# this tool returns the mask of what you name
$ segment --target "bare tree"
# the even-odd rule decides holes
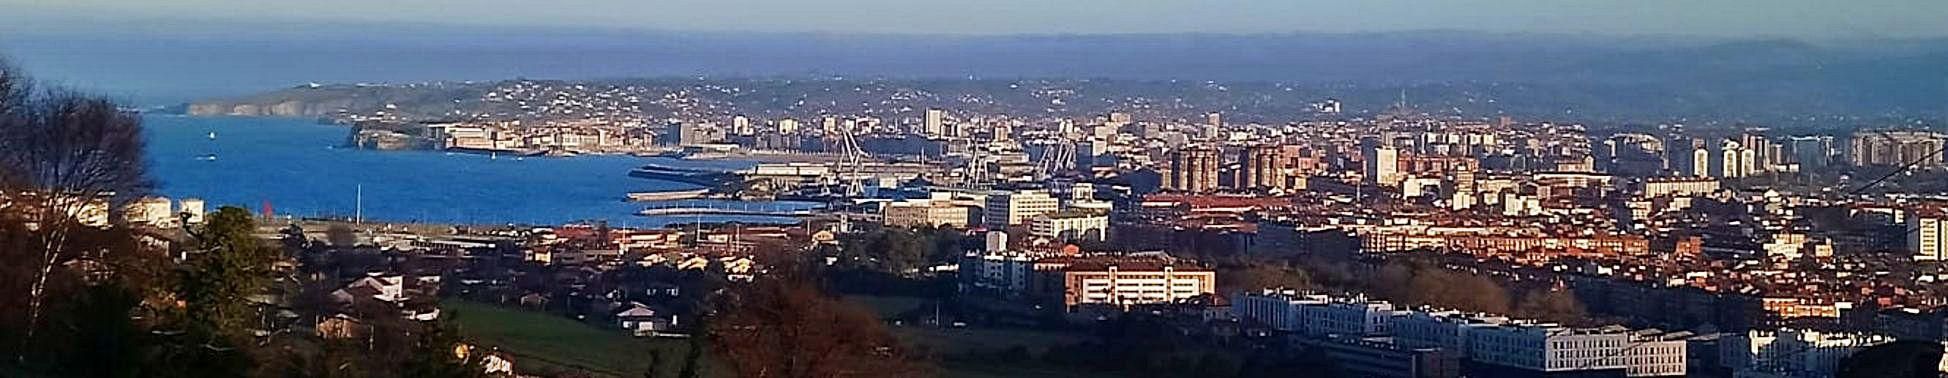
[[[713,352],[739,377],[762,378],[908,377],[933,375],[929,367],[915,360],[874,315],[862,308],[825,295],[810,281],[776,277],[765,277],[730,292],[723,315],[710,319],[707,330]]]
[[[18,70],[14,68],[4,60],[0,60],[0,116],[6,116],[0,120],[0,126],[10,126],[12,122],[17,120],[15,116],[20,115],[27,105],[27,98],[31,90],[29,84]]]
[[[139,117],[121,110],[109,101],[63,90],[36,95],[18,70],[0,63],[0,194],[34,229],[41,246],[38,258],[31,262],[35,275],[29,289],[24,346],[32,343],[46,297],[47,279],[54,269],[73,258],[66,247],[70,233],[77,227],[85,226],[81,218],[93,212],[107,213],[148,192],[151,185],[146,177]]]

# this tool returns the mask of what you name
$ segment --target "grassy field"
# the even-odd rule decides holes
[[[580,371],[602,376],[639,377],[649,367],[651,350],[660,350],[666,370],[679,364],[687,345],[684,340],[634,338],[618,330],[605,329],[556,315],[459,300],[446,300],[440,304],[464,338],[475,343],[499,348],[515,355],[516,369],[533,373],[553,373]]]
[[[893,333],[907,343],[930,351],[939,356],[960,356],[972,353],[994,353],[1017,346],[1025,347],[1032,355],[1040,356],[1053,346],[1081,342],[1085,336],[1034,330],[995,328],[961,328],[893,327]],[[1065,377],[1092,378],[1113,376],[1098,373],[1025,363],[1017,364],[1001,364],[962,362],[949,358],[940,364],[941,376],[948,378],[989,378],[1012,377],[1046,378]]]
[[[1054,345],[1076,343],[1083,340],[1083,336],[1031,330],[988,328],[947,328],[915,327],[894,327],[893,331],[895,335],[910,344],[923,347],[938,354],[947,355],[965,354],[971,352],[992,352],[1006,349],[1016,346],[1021,346],[1038,355]]]
[[[889,326],[892,333],[906,344],[923,349],[936,356],[961,356],[973,353],[994,353],[1017,346],[1025,347],[1031,354],[1039,355],[1056,345],[1077,343],[1083,340],[1085,336],[1027,329],[978,327],[964,328],[937,328],[915,324],[906,326]],[[941,376],[948,378],[987,378],[1020,377],[1038,378],[1075,377],[1092,378],[1105,376],[1086,372],[1023,364],[993,364],[960,362],[949,358],[939,365]],[[928,299],[912,297],[861,295],[845,295],[845,300],[871,309],[884,319],[928,306]]]
[[[617,330],[607,329],[551,314],[462,300],[447,300],[441,304],[463,336],[475,343],[499,348],[515,355],[516,368],[523,373],[552,376],[570,372],[580,372],[609,377],[640,377],[648,367],[650,350],[659,350],[664,357],[665,372],[673,372],[688,346],[685,340],[633,338]],[[990,353],[1022,345],[1035,355],[1043,354],[1050,346],[1079,342],[1084,336],[1033,330],[1000,328],[938,328],[909,326],[891,328],[893,333],[907,343],[927,349],[938,355],[956,355],[974,352]],[[947,378],[1030,377],[1105,377],[1099,374],[1020,365],[1005,365],[944,362],[940,374]],[[871,307],[883,315],[897,314],[920,307],[924,302],[918,298],[898,297],[848,296],[847,300]]]

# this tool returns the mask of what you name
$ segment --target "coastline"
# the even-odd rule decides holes
[[[345,128],[304,118],[223,116],[219,117],[145,114],[146,158],[158,183],[157,194],[174,198],[202,198],[211,206],[240,206],[259,212],[268,207],[276,216],[329,217],[362,213],[368,222],[508,225],[513,224],[559,224],[583,220],[606,220],[616,225],[649,227],[702,221],[787,222],[791,220],[759,217],[643,217],[635,215],[648,204],[623,201],[628,192],[696,189],[682,183],[627,177],[630,170],[653,163],[736,170],[743,163],[731,161],[700,161],[620,155],[594,155],[558,158],[510,158],[426,150],[380,151],[344,148]],[[743,201],[698,198],[690,201],[730,205]],[[220,155],[221,159],[200,159],[210,155]]]

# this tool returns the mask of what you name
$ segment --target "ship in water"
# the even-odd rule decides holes
[[[632,170],[629,175],[633,177],[677,182],[712,188],[720,187],[729,183],[741,181],[740,177],[734,173],[714,170],[687,168],[650,164]]]
[[[627,200],[633,202],[666,201],[692,199],[704,197],[710,193],[710,189],[704,188],[697,189],[657,191],[633,192],[627,194]]]

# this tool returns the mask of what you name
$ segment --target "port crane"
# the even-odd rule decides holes
[[[1061,139],[1053,143],[1044,144],[1043,151],[1036,165],[1036,177],[1047,178],[1060,173],[1072,171],[1076,168],[1076,147],[1074,143],[1066,139]]]
[[[837,182],[828,181],[825,186],[830,186],[836,184],[845,186],[847,195],[852,196],[863,194],[864,190],[863,186],[865,178],[863,166],[864,160],[870,156],[859,146],[854,130],[850,128],[841,130],[836,146],[841,157],[835,170],[839,173],[828,178]]]

